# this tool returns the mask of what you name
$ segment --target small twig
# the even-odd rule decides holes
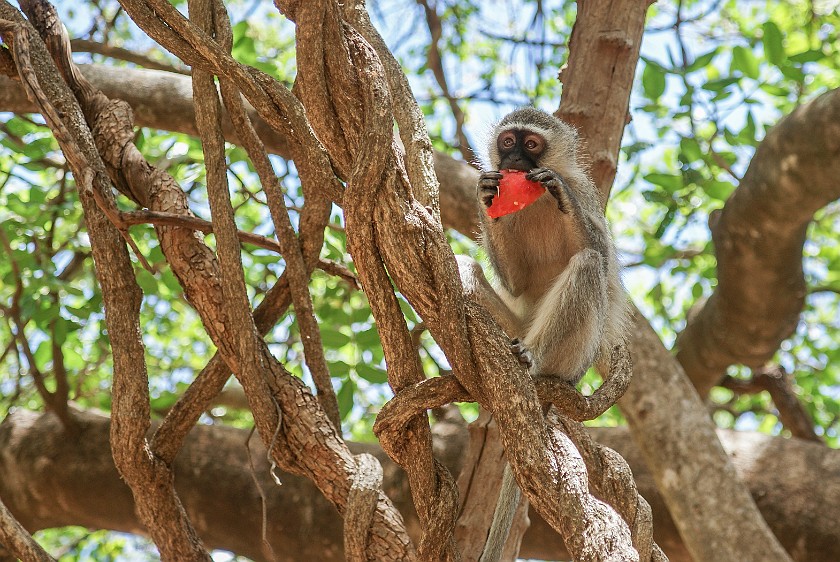
[[[442,24],[440,18],[435,9],[425,0],[418,0],[419,4],[423,7],[431,37],[427,57],[427,66],[432,72],[441,90],[443,97],[447,100],[456,123],[456,135],[458,143],[458,149],[465,160],[470,161],[475,158],[475,153],[466,136],[464,128],[465,118],[464,112],[460,107],[456,98],[451,94],[443,65],[443,61],[439,43],[442,38]]]
[[[343,280],[355,290],[362,290],[357,276],[344,265],[333,260],[324,258],[320,258],[318,264],[319,269],[331,275],[337,276]]]
[[[167,212],[146,210],[136,211],[117,211],[118,215],[115,218],[120,226],[125,227],[141,224],[151,224],[157,226],[173,226],[182,227],[208,234],[213,233],[213,226],[211,222],[197,217],[181,215]],[[252,244],[258,247],[282,254],[280,245],[275,241],[267,237],[238,230],[237,235],[242,242]]]
[[[153,59],[145,55],[123,48],[101,43],[95,41],[84,39],[74,39],[70,41],[73,52],[84,52],[98,54],[112,58],[134,63],[139,66],[151,69],[172,72],[184,75],[190,75],[190,70],[176,65],[160,62]]]
[[[767,390],[777,410],[779,419],[784,427],[789,430],[794,437],[819,443],[824,443],[823,439],[814,432],[814,423],[809,414],[797,397],[792,382],[792,378],[781,366],[773,365],[754,370],[752,379],[742,380],[727,376],[721,385],[738,394],[754,394]]]
[[[150,273],[154,273],[154,270],[148,262],[130,235],[127,226],[121,220],[121,215],[114,202],[113,199],[105,197],[101,191],[93,187],[93,177],[94,173],[89,169],[85,169],[81,177],[76,180],[80,182],[80,189],[91,192],[96,203],[106,216],[116,228],[124,240],[132,250],[144,268]]]

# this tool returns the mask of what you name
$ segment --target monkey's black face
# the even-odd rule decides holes
[[[497,146],[500,158],[498,166],[499,170],[511,169],[515,170],[528,171],[539,167],[538,162],[546,147],[545,138],[531,130],[521,129],[509,129],[501,132],[497,139]]]

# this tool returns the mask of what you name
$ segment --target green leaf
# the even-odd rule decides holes
[[[358,375],[364,379],[372,383],[379,384],[385,383],[388,381],[387,372],[383,369],[369,365],[365,363],[358,363],[355,368]]]
[[[769,94],[774,96],[783,98],[787,98],[791,93],[790,89],[775,85],[765,83],[760,86],[761,90],[762,90]]]
[[[342,378],[346,378],[350,372],[351,368],[346,362],[342,361],[330,361],[328,365],[331,377]]]
[[[660,67],[649,64],[646,64],[642,76],[642,82],[645,94],[649,99],[656,100],[664,93],[666,86],[666,79],[664,71]]]
[[[81,327],[78,323],[65,319],[61,317],[57,317],[54,324],[53,335],[54,341],[59,345],[64,344],[69,333],[79,330]]]
[[[321,337],[324,345],[329,348],[336,349],[340,348],[351,342],[351,337],[335,329],[321,327]]]
[[[680,146],[681,160],[685,162],[686,164],[702,160],[702,152],[699,144],[694,138],[685,137],[680,140]]]
[[[345,419],[352,409],[354,402],[354,394],[356,390],[356,386],[355,382],[348,378],[341,386],[337,394],[337,398],[341,420]]]
[[[670,193],[672,193],[683,187],[683,180],[681,175],[676,175],[661,173],[652,173],[644,176],[644,179],[652,184],[660,186]]]
[[[751,111],[747,111],[745,126],[742,130],[739,136],[745,144],[754,145],[756,144],[756,124]]]
[[[728,77],[720,79],[709,81],[702,85],[702,88],[709,91],[713,91],[717,92],[723,90],[727,87],[733,84],[738,82],[738,77]]]
[[[703,183],[701,186],[706,194],[711,198],[723,201],[729,198],[729,197],[736,187],[732,183],[716,180],[711,180]]]
[[[139,269],[136,276],[137,282],[145,295],[154,295],[158,293],[158,282],[154,275],[145,269]]]
[[[658,239],[662,237],[665,231],[673,222],[676,215],[676,208],[671,206],[665,214],[662,220],[654,233],[654,237]]]
[[[745,76],[754,79],[758,79],[760,71],[758,61],[750,49],[742,46],[737,46],[733,48],[731,69],[739,71]]]
[[[371,319],[371,312],[368,306],[364,306],[366,307],[354,308],[350,314],[350,319],[351,323],[355,323],[366,322]]]
[[[697,70],[701,69],[707,66],[714,58],[719,52],[719,48],[715,48],[707,53],[698,56],[687,68],[687,72],[693,72]]]
[[[381,346],[379,335],[376,327],[371,327],[370,329],[360,332],[355,335],[355,339],[358,345],[364,349],[369,349],[375,346]]]
[[[782,66],[781,65],[780,69],[783,75],[787,78],[796,82],[800,83],[804,82],[805,78],[805,74],[801,67],[788,64],[786,64]]]
[[[810,49],[788,57],[790,61],[800,64],[810,62],[817,62],[827,57],[821,50],[817,49]]]
[[[418,320],[416,313],[408,302],[401,297],[398,301],[400,307],[406,319],[416,323]]]
[[[769,62],[778,66],[784,61],[785,57],[782,34],[777,25],[773,21],[768,21],[762,24],[763,34],[763,44],[765,56]]]
[[[38,346],[33,355],[37,368],[42,371],[45,370],[47,362],[52,360],[51,346],[51,342],[47,340],[43,340]]]

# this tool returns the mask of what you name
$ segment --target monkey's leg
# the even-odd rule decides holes
[[[575,384],[598,355],[603,334],[607,305],[607,290],[601,255],[593,249],[584,249],[573,256],[564,272],[558,277],[539,303],[530,321],[524,341],[533,354],[534,364],[532,373],[560,377]]]

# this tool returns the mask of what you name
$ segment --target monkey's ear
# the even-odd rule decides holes
[[[499,183],[499,195],[493,199],[492,205],[486,209],[488,216],[495,219],[518,211],[533,203],[545,192],[545,188],[539,182],[535,182],[525,179],[526,172],[515,170],[501,170],[502,178]]]

